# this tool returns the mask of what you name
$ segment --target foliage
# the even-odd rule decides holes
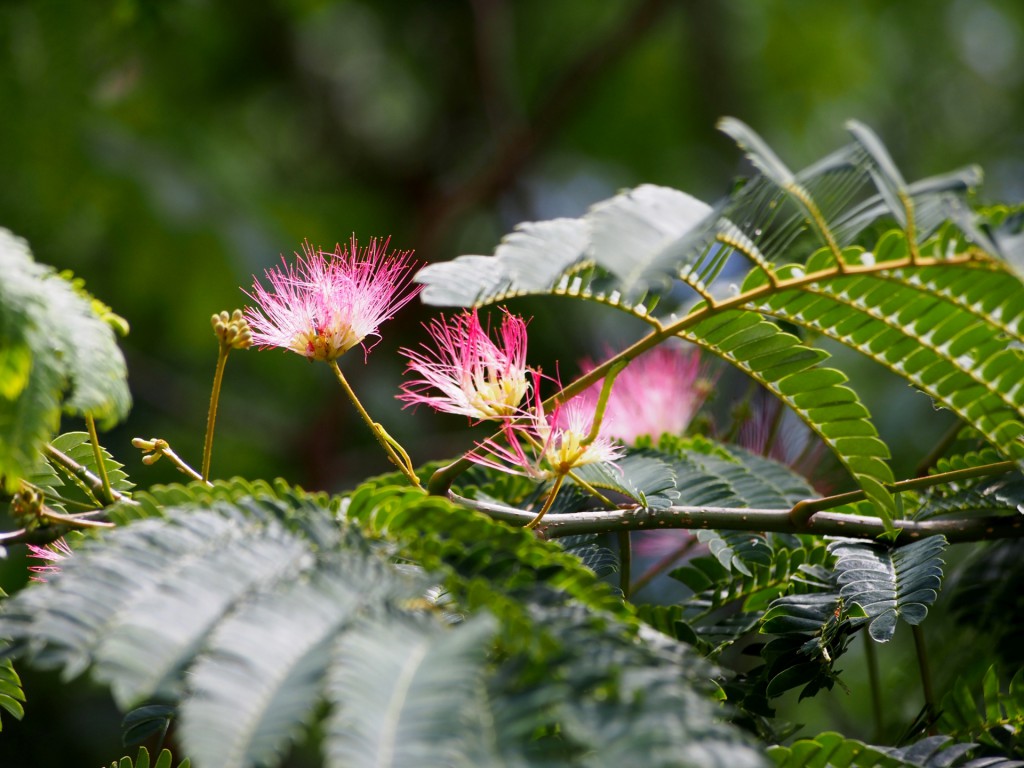
[[[1024,671],[1018,670],[1009,684],[1007,690],[1003,690],[995,667],[989,667],[982,680],[980,708],[970,688],[962,678],[958,678],[953,687],[943,699],[940,726],[944,732],[960,739],[970,739],[998,752],[1008,754],[1018,759],[1024,759]]]
[[[930,605],[936,600],[942,579],[942,563],[940,556],[947,544],[940,535],[889,551],[859,542],[841,541],[833,543],[829,548],[836,559],[835,568],[841,597],[859,606],[869,619],[868,632],[877,642],[887,642],[892,638],[899,618],[914,626],[924,621]]]
[[[0,228],[0,272],[5,276],[0,290],[0,424],[5,439],[0,444],[0,472],[6,488],[14,488],[18,479],[31,473],[39,461],[36,457],[43,444],[56,434],[61,411],[91,417],[109,427],[127,415],[131,401],[126,380],[126,364],[111,329],[80,285],[35,262],[25,241]]]
[[[144,747],[140,747],[138,754],[134,761],[128,755],[117,761],[112,762],[110,768],[155,768],[172,768],[173,764],[173,756],[171,752],[165,749],[160,752],[155,761],[151,763],[148,750]],[[190,768],[191,761],[186,758],[177,764],[177,768]]]
[[[1019,548],[1009,541],[972,546],[961,563],[950,543],[1020,536],[1024,421],[1023,284],[999,257],[1014,244],[999,227],[1013,216],[964,213],[976,168],[908,183],[871,130],[850,122],[851,144],[794,173],[749,126],[728,118],[719,127],[739,144],[758,173],[713,206],[669,187],[644,185],[594,205],[583,217],[523,224],[490,255],[427,265],[418,275],[427,303],[477,306],[523,295],[562,297],[624,312],[647,327],[647,335],[554,394],[547,407],[578,395],[664,341],[682,339],[719,358],[781,403],[757,451],[734,444],[742,419],[722,430],[709,419],[704,434],[657,436],[605,463],[573,464],[600,433],[596,424],[562,468],[512,478],[467,459],[367,479],[343,494],[309,493],[282,480],[205,480],[168,448],[161,454],[197,481],[138,489],[92,433],[95,421],[112,425],[129,407],[123,363],[110,328],[116,317],[73,282],[35,264],[22,240],[0,241],[13,278],[0,287],[2,398],[12,417],[0,420],[10,508],[21,527],[5,539],[38,547],[78,527],[92,529],[36,583],[5,599],[0,617],[0,707],[18,718],[25,695],[11,662],[58,671],[65,682],[86,674],[113,694],[129,746],[169,734],[197,766],[280,765],[297,746],[313,742],[327,765],[722,765],[1012,766],[1020,758],[1021,672],[1015,669],[1005,692],[991,668],[983,679],[980,709],[967,682],[954,682],[938,706],[923,639],[926,621],[952,583],[952,610],[1004,643],[1016,624],[997,613],[1015,598]],[[787,692],[806,699],[845,687],[852,643],[888,644],[901,619],[913,627],[926,704],[908,734],[933,726],[940,734],[885,748],[830,731],[783,746],[793,730],[775,711]],[[896,482],[888,451],[838,343],[902,378],[962,423],[915,476]],[[840,492],[824,497],[791,467],[770,457],[787,426],[805,429],[808,447],[829,450],[846,472]],[[673,551],[653,564],[648,581],[667,571],[678,592],[662,605],[633,602],[631,531],[674,531]],[[381,424],[363,412],[364,422],[399,465],[407,454]],[[60,409],[86,417],[91,431],[57,435]],[[211,431],[227,352],[221,349],[210,412]],[[320,319],[302,316],[298,328],[322,342]],[[532,415],[519,410],[502,423],[505,438]],[[317,289],[312,274],[293,279],[296,292]],[[608,386],[594,406],[603,413]]]
[[[977,755],[977,745],[956,743],[947,736],[930,737],[908,747],[898,748],[875,747],[852,739],[847,739],[836,732],[822,733],[814,739],[802,739],[790,747],[775,746],[768,751],[778,768],[799,768],[803,766],[829,765],[835,768],[928,768],[1009,768],[1019,766],[1019,761]]]
[[[0,663],[0,707],[13,717],[20,720],[24,715],[24,708],[25,696],[20,679],[10,660],[8,659]]]

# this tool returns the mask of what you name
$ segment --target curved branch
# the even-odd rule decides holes
[[[658,510],[635,507],[612,510],[600,510],[550,515],[537,528],[538,533],[548,539],[574,535],[640,530],[694,529],[739,530],[874,539],[882,535],[886,529],[881,518],[860,515],[819,512],[804,524],[798,524],[787,509],[773,509],[685,506],[673,506]],[[892,522],[897,532],[896,543],[903,543],[931,536],[943,535],[952,543],[1024,537],[1024,516],[1014,515],[918,521],[896,520]],[[482,512],[494,519],[523,526],[536,516],[531,512],[488,502],[471,500],[450,492],[449,497],[455,502]]]

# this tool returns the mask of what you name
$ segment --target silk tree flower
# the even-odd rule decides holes
[[[30,578],[31,581],[46,582],[46,575],[59,573],[61,569],[60,562],[71,556],[73,552],[63,538],[60,538],[50,544],[43,546],[28,544],[27,548],[30,556],[44,561],[46,564],[29,566],[28,570],[33,574]]]
[[[511,474],[523,475],[539,480],[563,477],[577,467],[600,462],[614,462],[624,455],[625,449],[616,443],[612,437],[599,432],[593,440],[588,440],[593,427],[594,405],[585,398],[578,397],[558,406],[549,414],[544,413],[539,393],[539,374],[534,373],[535,406],[517,421],[507,421],[503,431],[505,441],[487,440],[479,445],[483,452],[474,450],[468,457],[476,463]]]
[[[516,414],[518,407],[530,388],[526,358],[527,341],[526,324],[520,317],[505,312],[499,331],[500,342],[493,342],[475,310],[446,320],[443,316],[424,325],[434,343],[433,347],[422,344],[423,352],[405,348],[398,350],[409,359],[408,370],[419,377],[403,384],[399,399],[410,405],[425,404],[438,411],[465,415],[474,420],[490,420],[507,418]]]
[[[679,435],[684,433],[711,389],[697,350],[664,344],[637,357],[616,378],[604,412],[607,426],[603,431],[627,444],[634,444],[639,437],[649,435],[655,439],[664,433]],[[579,396],[596,404],[601,385],[597,384]],[[585,373],[596,367],[591,361],[585,361],[582,366]]]
[[[416,295],[421,288],[409,289],[412,265],[410,250],[387,253],[389,238],[371,240],[369,246],[359,248],[354,235],[348,246],[338,245],[332,254],[313,248],[307,241],[294,264],[290,265],[282,258],[282,266],[265,270],[269,290],[254,278],[253,293],[245,292],[257,305],[246,309],[245,315],[251,329],[253,343],[260,348],[276,347],[292,351],[309,359],[332,362],[357,344],[363,344],[365,356],[373,345],[367,346],[366,339],[372,336],[379,337],[378,328]]]

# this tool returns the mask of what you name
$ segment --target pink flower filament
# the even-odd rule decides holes
[[[358,344],[363,344],[365,352],[370,351],[364,340],[371,336],[379,336],[378,328],[419,292],[419,287],[409,290],[413,262],[409,251],[387,253],[389,239],[370,241],[370,245],[361,249],[353,235],[349,246],[338,245],[333,253],[327,254],[306,242],[295,263],[290,265],[282,259],[282,266],[265,270],[269,290],[254,278],[253,293],[247,293],[257,307],[248,307],[245,314],[252,331],[253,343],[262,348],[276,347],[292,351],[311,360],[333,361]]]
[[[443,316],[425,326],[435,346],[422,345],[422,351],[401,348],[400,353],[409,358],[408,370],[419,377],[404,383],[399,398],[409,405],[425,404],[439,411],[464,415],[477,420],[505,419],[516,414],[520,403],[530,389],[526,359],[527,339],[526,324],[521,318],[506,312],[499,331],[500,342],[493,341],[474,310],[446,320]]]
[[[47,582],[46,575],[58,574],[61,570],[60,562],[71,556],[73,552],[62,537],[44,547],[31,544],[26,545],[30,556],[42,560],[47,564],[29,566],[28,571],[34,575],[30,576],[30,581]]]
[[[534,374],[535,406],[518,421],[509,421],[504,430],[505,444],[490,439],[479,445],[483,452],[474,451],[468,457],[479,464],[512,474],[521,474],[540,480],[563,476],[575,468],[594,463],[613,462],[622,457],[625,449],[615,443],[613,437],[600,433],[591,439],[594,414],[593,404],[587,398],[575,398],[567,403],[558,405],[549,415],[544,413],[539,393],[539,374]]]

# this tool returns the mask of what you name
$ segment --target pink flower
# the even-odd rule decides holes
[[[419,287],[409,290],[412,264],[409,251],[386,253],[389,241],[372,239],[369,246],[360,249],[354,235],[349,246],[338,245],[333,253],[327,255],[320,249],[314,250],[307,241],[293,266],[282,260],[282,266],[265,271],[270,291],[254,278],[253,293],[245,292],[258,306],[245,309],[254,344],[262,348],[277,347],[293,351],[312,360],[333,361],[357,344],[363,344],[365,353],[369,351],[364,340],[370,336],[379,336],[378,328],[419,292]]]
[[[558,406],[549,414],[544,413],[539,393],[539,374],[534,373],[535,408],[525,413],[525,419],[507,422],[504,430],[505,444],[492,440],[487,440],[479,446],[484,452],[471,451],[469,458],[475,462],[507,473],[524,475],[540,480],[563,476],[575,468],[594,463],[615,461],[624,455],[625,449],[615,443],[612,437],[600,433],[590,440],[594,414],[592,405],[583,398],[576,398]]]
[[[752,409],[741,422],[736,442],[750,452],[768,457],[788,466],[799,474],[808,479],[817,490],[825,494],[833,483],[821,474],[823,469],[828,469],[828,451],[825,443],[789,413],[781,401],[762,391],[748,406]]]
[[[72,551],[62,537],[44,547],[31,544],[26,545],[30,556],[44,561],[48,564],[42,565],[29,566],[28,570],[35,575],[30,576],[30,581],[46,582],[45,574],[58,574],[61,569],[59,563],[72,555]]]
[[[514,415],[529,388],[528,369],[525,362],[527,343],[526,324],[521,318],[506,312],[500,328],[500,344],[492,341],[474,309],[457,316],[448,321],[443,317],[424,326],[432,338],[435,346],[423,345],[423,352],[403,348],[399,351],[409,359],[408,369],[421,377],[405,383],[398,398],[408,405],[425,404],[439,411],[464,415],[477,420],[501,419]]]
[[[604,431],[628,444],[634,444],[639,436],[648,435],[656,439],[664,433],[682,435],[709,392],[710,383],[705,379],[698,350],[662,345],[637,357],[616,378],[607,402],[604,419],[608,426]],[[580,396],[595,404],[601,387],[600,382]],[[587,360],[583,365],[584,372],[592,370],[595,366]]]

